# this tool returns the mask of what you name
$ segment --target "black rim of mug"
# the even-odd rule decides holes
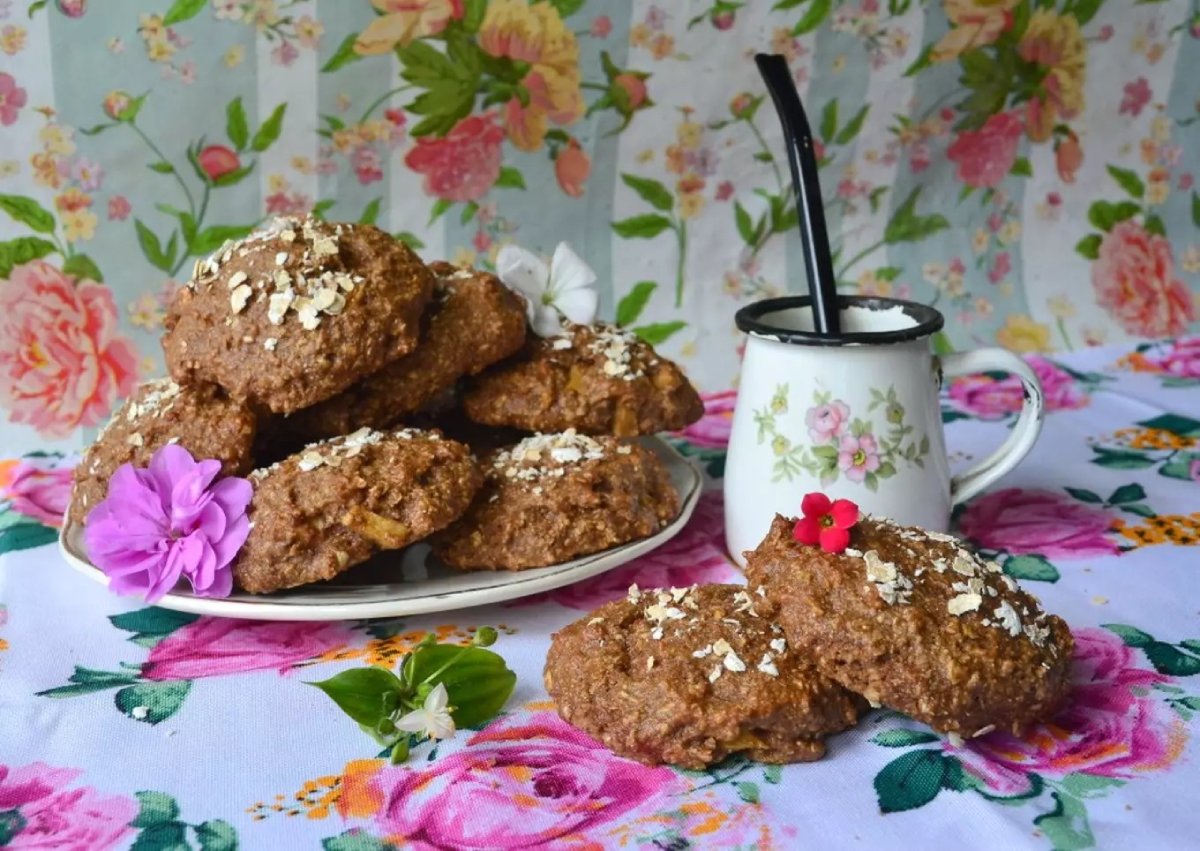
[[[837,300],[839,312],[854,306],[878,312],[898,308],[917,324],[909,327],[885,331],[842,333],[835,337],[822,336],[816,332],[779,327],[770,323],[770,315],[785,310],[811,307],[811,298],[807,296],[790,296],[761,300],[739,309],[735,315],[735,322],[740,330],[749,334],[788,343],[816,346],[842,346],[852,344],[885,344],[907,342],[931,336],[944,326],[944,316],[932,306],[906,300],[869,296],[840,295]]]

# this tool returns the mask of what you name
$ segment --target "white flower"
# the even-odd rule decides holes
[[[563,318],[577,324],[589,324],[594,321],[598,307],[598,294],[592,286],[596,280],[596,275],[564,241],[557,245],[549,267],[539,256],[517,246],[507,244],[497,253],[496,264],[499,276],[506,285],[523,296],[526,301],[528,318],[535,334],[542,337],[553,337],[561,331]]]
[[[448,710],[448,694],[444,684],[439,683],[430,692],[424,702],[422,708],[411,711],[396,721],[396,728],[407,732],[422,733],[433,739],[446,739],[454,736],[456,729],[455,724]]]

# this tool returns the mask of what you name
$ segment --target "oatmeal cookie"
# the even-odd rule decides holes
[[[612,437],[591,438],[570,431],[559,434],[533,436],[511,447],[486,455],[482,463],[485,480],[477,500],[460,520],[430,540],[435,555],[451,567],[466,569],[517,570],[559,563],[653,535],[678,514],[679,498],[660,459],[650,450],[635,443],[623,443]]]
[[[473,375],[520,350],[526,339],[527,324],[522,300],[489,272],[462,270],[441,261],[430,266],[437,279],[432,300],[425,314],[421,340],[414,352],[383,367],[336,396],[276,422],[277,428],[306,442],[345,433],[359,427],[388,428],[427,406],[464,376]]]
[[[248,512],[251,523],[251,533],[233,565],[235,583],[248,593],[264,593],[329,579],[385,549],[400,549],[447,525],[464,512],[483,479],[467,448],[435,433],[404,429],[385,433],[364,428],[350,435],[313,445],[281,462],[250,473],[255,490]]]
[[[196,263],[193,280],[177,294],[166,317],[163,347],[170,374],[180,385],[207,380],[221,385],[234,398],[277,413],[289,413],[329,398],[374,371],[414,350],[417,346],[421,315],[433,289],[433,275],[409,248],[374,226],[326,223],[313,219],[284,218],[238,242],[228,244],[207,260]]]
[[[168,378],[142,383],[115,413],[75,468],[73,493],[68,515],[71,522],[82,525],[89,511],[106,497],[110,478],[120,465],[127,463],[147,467],[154,452],[168,443],[179,443],[197,459],[216,459],[222,463],[222,475],[243,475],[253,466],[251,449],[256,434],[256,418],[246,406],[231,399],[214,385],[181,387]]]
[[[824,736],[853,726],[867,703],[819,673],[805,656],[789,646],[781,628],[759,614],[755,604],[761,602],[738,585],[714,585],[643,592],[631,587],[628,599],[611,602],[553,635],[543,678],[561,716],[621,755],[647,764],[666,763],[699,770],[739,751],[761,762],[778,763],[819,760],[825,753]]]
[[[843,554],[832,554],[792,539],[794,520],[777,516],[761,545],[748,555],[747,576],[752,586],[761,586],[790,642],[811,657],[823,673],[873,702],[899,710],[945,733],[974,737],[1001,728],[1018,734],[1024,725],[1052,716],[1066,694],[1074,641],[1064,620],[1044,612],[1036,599],[1023,591],[995,563],[982,561],[950,536],[863,517],[851,531],[850,545]]]
[[[463,401],[468,416],[482,424],[556,433],[571,428],[587,434],[627,437],[680,429],[701,418],[704,410],[699,396],[677,365],[657,355],[654,349],[631,333],[607,324],[568,326],[558,337],[531,339],[522,354],[483,373],[468,384]]]

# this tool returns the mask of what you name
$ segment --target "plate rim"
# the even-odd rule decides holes
[[[264,621],[301,621],[316,622],[424,615],[508,602],[548,591],[591,578],[623,565],[666,543],[679,534],[689,521],[704,490],[704,475],[695,462],[662,438],[654,436],[643,439],[659,454],[688,473],[688,482],[677,516],[655,535],[560,564],[511,573],[512,579],[496,586],[433,593],[418,597],[363,600],[359,602],[316,602],[307,604],[265,595],[255,600],[199,597],[186,592],[170,592],[152,605],[166,609],[201,615]],[[72,569],[107,588],[110,580],[71,544],[71,539],[81,531],[75,523],[69,522],[61,528],[57,541],[59,553]],[[129,601],[142,602],[133,597],[124,597]]]

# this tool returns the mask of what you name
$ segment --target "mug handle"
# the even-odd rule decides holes
[[[1044,417],[1044,398],[1039,379],[1030,366],[1017,355],[1005,349],[992,347],[965,352],[942,355],[940,359],[943,377],[952,377],[996,370],[1010,373],[1016,376],[1022,384],[1024,397],[1021,411],[1009,437],[997,450],[967,471],[951,479],[951,503],[956,504],[968,500],[1015,467],[1032,448],[1041,430]]]

